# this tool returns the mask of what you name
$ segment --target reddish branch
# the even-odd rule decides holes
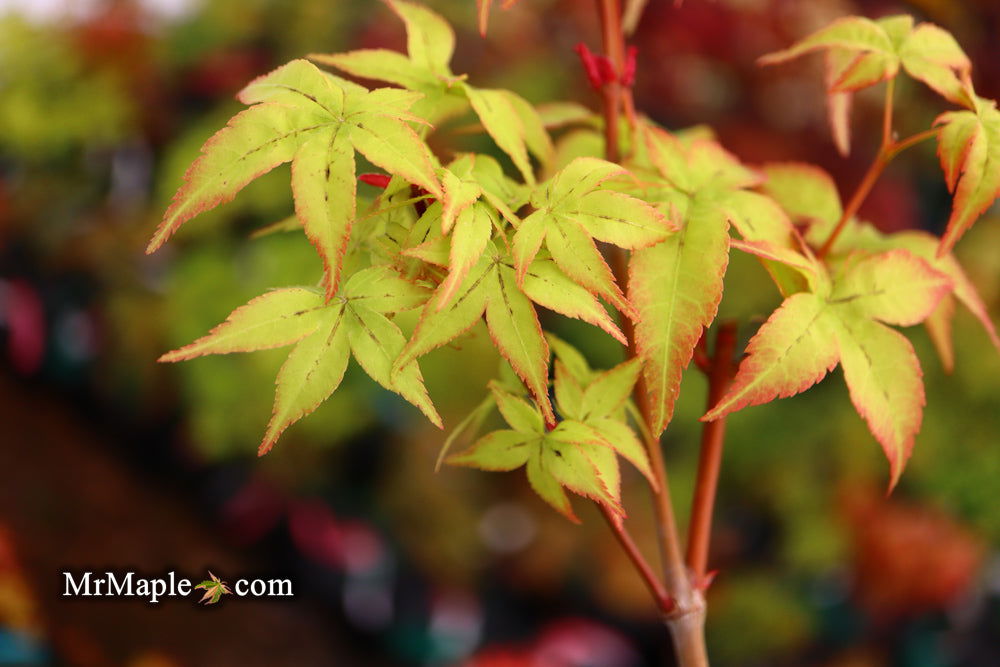
[[[597,504],[619,543],[636,569],[657,605],[662,613],[667,614],[673,610],[674,602],[661,583],[634,542],[632,538],[621,522],[621,518],[617,516],[605,505],[601,503]]]
[[[845,208],[839,221],[817,254],[821,258],[828,254],[846,226],[857,214],[878,180],[890,162],[901,152],[927,139],[937,136],[939,129],[935,128],[919,133],[900,141],[895,140],[893,134],[894,88],[894,78],[887,81],[885,105],[883,119],[883,131],[882,142],[878,154]]]
[[[717,485],[721,464],[726,423],[725,417],[703,425],[698,472],[688,534],[687,564],[697,588],[705,589],[710,581],[707,575],[707,565],[713,514]],[[734,362],[733,357],[737,340],[737,325],[732,322],[726,322],[719,327],[713,356],[709,359],[707,372],[709,384],[707,407],[713,408],[723,396],[733,376]]]

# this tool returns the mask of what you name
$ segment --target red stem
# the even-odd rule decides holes
[[[707,586],[707,566],[715,499],[722,458],[726,422],[725,417],[703,424],[698,472],[688,534],[689,538],[686,562],[697,587],[703,588]],[[708,408],[714,407],[723,396],[733,376],[734,367],[733,356],[737,340],[737,325],[731,321],[720,325],[715,344],[715,352],[711,359],[708,373],[709,387],[707,404]]]
[[[875,159],[844,210],[840,219],[823,246],[817,251],[817,256],[821,258],[828,254],[836,241],[849,222],[855,217],[877,181],[888,165],[899,153],[927,139],[937,136],[941,129],[935,128],[921,132],[899,141],[894,140],[892,125],[893,111],[894,80],[890,79],[887,85],[885,107],[883,118],[883,135],[880,149]]]
[[[616,73],[622,72],[625,64],[624,36],[621,30],[621,12],[619,0],[598,0],[602,31],[602,40],[605,53],[613,65]],[[606,158],[612,162],[620,162],[620,148],[618,135],[622,88],[617,79],[606,83],[603,89]]]
[[[855,217],[880,176],[888,165],[890,159],[882,148],[849,202],[836,226],[824,244],[818,251],[817,256],[821,258],[828,254],[834,244],[851,219]]]
[[[620,520],[607,506],[601,503],[596,503],[618,541],[636,569],[650,593],[656,602],[661,612],[668,615],[674,607],[674,602],[658,579]]]

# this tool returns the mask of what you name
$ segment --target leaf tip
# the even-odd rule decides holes
[[[433,406],[428,406],[427,409],[421,408],[421,410],[430,422],[440,430],[444,430],[443,420]]]
[[[903,471],[903,464],[898,464],[894,463],[890,465],[892,469],[890,479],[884,496],[887,498],[893,493],[899,482]]]
[[[157,363],[171,363],[179,361],[185,360],[185,357],[180,354],[182,349],[174,350],[170,351],[163,354],[157,359]]]

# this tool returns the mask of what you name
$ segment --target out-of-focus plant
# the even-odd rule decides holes
[[[0,64],[4,72],[0,100],[0,149],[9,156],[32,163],[61,157],[81,145],[96,146],[108,145],[120,139],[133,119],[130,105],[119,82],[106,71],[86,71],[84,66],[65,40],[53,39],[52,30],[30,24],[15,14],[0,19]]]
[[[922,372],[910,341],[889,326],[925,324],[948,365],[955,300],[977,315],[996,346],[1000,344],[982,301],[950,250],[1000,193],[1000,111],[974,91],[971,63],[950,34],[906,17],[842,19],[761,62],[775,65],[816,50],[825,52],[833,134],[841,151],[849,148],[848,111],[852,94],[885,81],[884,136],[875,161],[853,196],[844,204],[831,177],[811,164],[774,164],[751,170],[702,129],[672,134],[635,110],[630,89],[639,63],[634,49],[627,48],[620,2],[598,1],[604,54],[577,47],[588,79],[605,101],[600,117],[571,102],[534,107],[513,91],[478,88],[450,68],[455,36],[446,22],[425,7],[401,0],[386,1],[407,26],[408,54],[369,49],[309,58],[363,80],[385,81],[394,87],[369,89],[297,59],[254,81],[238,94],[245,108],[205,144],[148,247],[154,252],[188,220],[233,199],[248,183],[289,161],[296,214],[267,231],[302,230],[323,263],[316,284],[275,289],[252,299],[205,336],[160,358],[164,361],[294,346],[278,372],[275,402],[259,453],[268,453],[286,428],[312,412],[341,386],[351,360],[378,384],[402,396],[440,427],[440,417],[424,385],[419,360],[484,322],[492,342],[512,370],[490,384],[488,397],[453,432],[441,454],[450,463],[501,472],[525,467],[533,491],[571,520],[577,520],[566,490],[595,502],[651,593],[673,637],[680,665],[707,665],[703,634],[709,536],[727,414],[805,391],[841,365],[852,402],[887,456],[892,489],[911,454],[924,407]],[[856,216],[880,174],[900,151],[936,138],[948,186],[955,194],[954,210],[942,241],[921,233],[882,234]],[[684,372],[692,360],[710,384],[685,554],[677,528],[659,438],[672,420]],[[737,368],[739,320],[716,320],[732,249],[760,260],[785,300],[752,337]],[[625,528],[619,455],[648,479],[658,528],[664,574],[655,573]],[[608,370],[594,370],[581,351],[542,329],[538,307],[596,326],[627,350],[625,361]],[[905,72],[959,109],[943,113],[931,128],[900,140],[894,130],[894,82]],[[471,113],[508,160],[510,168],[485,153],[460,153],[445,162],[427,144],[436,128]],[[478,431],[496,407],[510,428],[488,432],[462,453],[447,455],[453,440]],[[800,630],[768,630],[773,648],[796,643]],[[359,195],[358,181],[381,190],[371,201]],[[359,158],[388,173],[359,174]],[[630,3],[627,19],[633,25],[644,3]]]

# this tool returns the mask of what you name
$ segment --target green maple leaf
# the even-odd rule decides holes
[[[356,273],[348,279],[332,301],[327,302],[317,290],[301,287],[274,290],[254,299],[231,313],[227,319],[203,338],[161,357],[159,361],[170,362],[185,360],[204,355],[243,352],[295,345],[278,373],[274,409],[259,450],[261,456],[268,451],[287,427],[312,412],[335,391],[342,381],[350,356],[354,357],[369,376],[382,386],[400,395],[419,409],[436,425],[441,426],[441,421],[427,394],[419,368],[415,361],[394,367],[394,363],[406,344],[406,337],[387,315],[419,306],[428,298],[427,290],[407,280],[389,266],[374,266]]]
[[[921,369],[911,344],[903,335],[885,325],[912,326],[927,319],[952,287],[951,279],[905,249],[897,249],[879,254],[858,253],[848,257],[840,266],[838,274],[815,292],[803,292],[791,295],[760,329],[748,345],[747,354],[728,392],[702,419],[710,421],[747,406],[758,405],[805,391],[841,364],[853,404],[885,451],[891,470],[890,488],[896,484],[908,459],[921,424],[924,395]]]
[[[655,488],[656,483],[651,470],[646,449],[627,422],[626,405],[641,372],[641,362],[637,359],[631,359],[609,370],[595,373],[587,368],[585,360],[582,367],[573,368],[573,361],[566,362],[566,349],[556,348],[557,360],[555,364],[555,394],[559,412],[563,417],[584,423],[602,435],[616,452],[635,466]]]
[[[210,579],[203,581],[193,588],[196,590],[203,589],[206,591],[198,603],[207,604],[216,604],[221,599],[222,595],[231,594],[232,592],[226,583],[222,581],[209,570]]]
[[[408,56],[386,49],[367,49],[338,54],[315,54],[308,56],[314,61],[335,67],[356,77],[390,82],[425,94],[414,110],[435,123],[462,113],[471,107],[492,139],[511,159],[527,183],[534,184],[535,180],[529,154],[533,154],[543,165],[551,160],[553,153],[551,140],[537,111],[521,97],[507,90],[475,88],[467,83],[464,76],[454,75],[450,66],[455,40],[454,32],[444,19],[425,7],[401,0],[388,0],[388,5],[406,24]]]
[[[189,170],[146,251],[155,252],[186,220],[230,200],[251,181],[284,162],[292,162],[292,186],[297,216],[324,263],[326,295],[329,300],[338,290],[342,263],[356,213],[355,150],[365,156],[369,161],[444,200],[445,195],[435,174],[436,159],[408,123],[424,121],[407,112],[421,94],[395,89],[369,90],[322,72],[306,60],[295,60],[252,82],[239,94],[239,100],[251,107],[237,115],[202,147],[202,154]]]
[[[491,383],[490,388],[497,406],[511,429],[489,433],[478,440],[468,449],[447,457],[447,463],[492,471],[511,471],[524,466],[531,486],[540,497],[572,521],[579,522],[564,490],[601,502],[620,515],[624,513],[620,503],[620,475],[614,446],[599,430],[584,422],[576,420],[565,420],[550,429],[537,406],[507,391],[495,383]]]
[[[513,269],[494,244],[489,242],[486,250],[458,286],[447,296],[444,291],[445,285],[440,286],[431,299],[426,303],[415,331],[396,361],[396,369],[405,367],[421,356],[451,341],[472,327],[484,314],[491,337],[498,350],[525,383],[542,407],[547,419],[553,420],[553,414],[547,397],[549,352],[532,301],[517,284]]]
[[[431,263],[441,265],[437,254],[443,252],[444,236],[448,234],[448,275],[442,284],[440,308],[448,303],[470,270],[480,258],[495,230],[502,231],[501,217],[509,221],[519,222],[508,202],[514,203],[513,209],[524,203],[518,187],[503,175],[501,168],[495,161],[484,156],[467,155],[456,160],[443,173],[442,182],[448,198],[444,205],[430,207],[426,214],[429,225],[440,224],[441,236],[435,236],[409,253]]]
[[[621,192],[601,187],[606,181],[624,176],[628,173],[619,166],[596,158],[579,158],[574,160],[534,193],[531,202],[536,210],[522,221],[513,238],[512,250],[519,281],[523,279],[544,243],[556,265],[577,284],[604,298],[621,312],[632,315],[632,310],[595,243],[595,239],[633,250],[652,246],[669,237],[674,228],[666,216],[649,204]]]
[[[578,284],[547,253],[540,253],[533,259],[519,281],[516,274],[516,261],[495,239],[487,242],[485,248],[467,270],[463,268],[462,280],[444,280],[425,305],[416,329],[397,361],[397,366],[408,364],[435,349],[447,344],[468,330],[484,315],[494,345],[535,397],[548,419],[554,419],[548,396],[548,349],[535,308],[535,304],[600,327],[625,345],[626,338],[607,311],[590,291]],[[406,253],[443,267],[449,266],[448,238],[441,237],[424,243]],[[471,206],[489,206],[480,200]],[[498,215],[494,212],[491,220],[496,221]],[[451,248],[456,247],[453,234]]]

